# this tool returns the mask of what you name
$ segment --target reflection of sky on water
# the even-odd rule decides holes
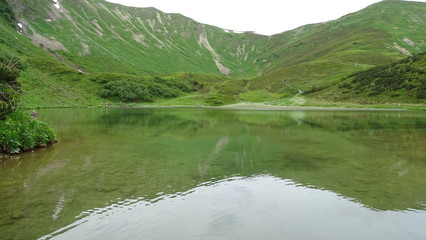
[[[102,209],[96,209],[83,213],[82,217],[74,223],[40,239],[116,239],[426,239],[426,211],[376,211],[329,191],[314,189],[298,185],[291,181],[265,175],[249,178],[235,177],[213,183],[203,184],[187,192],[181,194],[161,196],[149,202],[142,199],[133,199],[121,201]]]

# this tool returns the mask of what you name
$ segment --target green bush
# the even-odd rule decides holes
[[[117,99],[123,102],[152,102],[156,98],[173,98],[183,94],[179,87],[170,87],[171,83],[167,79],[168,84],[161,84],[156,81],[147,81],[149,80],[141,82],[129,81],[113,81],[106,83],[102,89],[98,93],[98,95],[104,98],[108,98]]]
[[[197,90],[199,86],[198,82],[194,84],[190,81],[186,79],[165,78],[157,76],[143,76],[123,74],[111,73],[104,73],[90,74],[89,79],[97,83],[103,84],[103,88],[97,93],[101,97],[124,102],[151,102],[156,98],[172,98],[180,96],[185,92],[191,92]]]
[[[426,99],[426,76],[421,82],[421,83],[417,90],[417,94],[416,95],[417,99]]]
[[[0,119],[4,119],[4,117],[14,111],[20,99],[21,90],[21,86],[17,79],[19,75],[19,70],[15,64],[6,64],[0,61]]]
[[[12,58],[7,63],[0,61],[0,153],[18,153],[23,151],[32,149],[39,146],[43,146],[54,142],[56,138],[55,133],[44,123],[34,119],[26,113],[19,111],[15,111],[21,95],[21,86],[17,79],[19,75],[19,68],[25,69],[25,64],[17,64],[21,61]]]
[[[123,102],[134,102],[138,101],[147,102],[152,102],[153,100],[152,96],[148,90],[144,85],[135,82],[127,81],[116,81],[114,82],[110,82],[104,85],[104,88],[99,91],[98,95],[104,98],[116,98]]]
[[[50,129],[46,123],[39,121],[34,119],[26,113],[22,111],[17,111],[9,115],[8,115],[6,119],[0,122],[0,153],[18,153],[23,151],[32,149],[36,147],[43,146],[52,143],[56,140],[56,136],[52,129]]]

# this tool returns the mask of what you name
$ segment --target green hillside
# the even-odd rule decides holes
[[[26,66],[20,77],[23,87],[23,105],[28,107],[37,106],[66,106],[97,105],[101,102],[110,101],[116,102],[125,101],[135,102],[158,101],[168,104],[179,104],[183,101],[162,101],[169,98],[182,97],[190,103],[217,105],[245,101],[263,102],[268,101],[286,105],[296,95],[302,98],[311,97],[330,101],[323,89],[336,89],[343,79],[356,72],[397,61],[407,56],[426,51],[426,3],[399,1],[383,1],[333,21],[303,26],[296,29],[271,36],[264,36],[250,32],[238,33],[199,23],[182,15],[165,13],[153,8],[133,8],[110,3],[103,0],[63,0],[56,3],[50,0],[0,0],[0,59],[18,58]],[[418,102],[422,99],[414,95],[404,98],[389,97],[388,101]]]
[[[149,73],[166,74],[177,72],[191,72],[240,76],[254,76],[264,68],[264,62],[254,60],[265,50],[267,37],[250,33],[239,34],[226,32],[222,29],[198,23],[193,20],[178,14],[167,14],[153,8],[131,8],[99,0],[90,0],[80,1],[74,0],[62,1],[56,6],[52,0],[24,0],[23,9],[19,9],[22,4],[10,1],[16,15],[18,23],[22,24],[22,32],[36,44],[47,50],[54,51],[60,59],[73,65],[77,69],[86,72],[116,72],[130,74],[145,74]]]
[[[317,93],[328,97],[332,96],[332,100],[340,101],[344,99],[350,99],[355,102],[367,103],[402,102],[425,103],[426,97],[426,53],[420,53],[393,63],[361,71],[344,78],[338,86],[334,86],[321,92]]]
[[[16,59],[22,66],[20,78],[24,94],[22,97],[21,105],[25,107],[36,107],[53,106],[57,107],[91,105],[97,105],[108,100],[113,101],[120,101],[125,99],[113,95],[107,99],[102,98],[100,93],[102,89],[105,89],[105,85],[112,81],[116,81],[121,82],[125,81],[137,86],[148,87],[155,93],[150,94],[150,97],[162,97],[163,92],[174,92],[169,97],[175,97],[201,88],[206,86],[210,83],[221,81],[226,78],[219,75],[211,75],[191,73],[189,74],[174,74],[166,76],[162,78],[158,77],[154,78],[153,73],[143,72],[142,76],[133,74],[125,74],[120,71],[113,72],[109,64],[97,64],[93,66],[104,67],[106,72],[82,72],[82,69],[76,63],[61,56],[63,52],[56,50],[48,49],[44,49],[32,42],[30,38],[18,33],[20,29],[16,22],[14,13],[5,0],[0,0],[0,11],[2,12],[0,20],[0,61],[7,62],[11,59]],[[176,90],[169,87],[174,84],[180,86]],[[92,64],[99,62],[98,60],[87,61]],[[129,96],[128,100],[139,100]]]
[[[15,15],[10,7],[5,0],[0,0],[0,30],[0,61],[7,62],[11,59],[15,59],[22,65],[20,77],[23,93],[21,104],[25,106],[41,106],[86,105],[97,102],[101,98],[97,98],[95,94],[97,86],[86,80],[85,76],[67,64],[55,57],[56,53],[52,51],[46,51],[38,46],[33,44],[26,36],[18,33]]]
[[[347,15],[337,20],[318,24],[304,26],[291,31],[276,35],[271,38],[272,46],[269,50],[270,57],[267,59],[272,59],[270,67],[265,70],[266,74],[253,79],[251,87],[256,90],[263,89],[274,91],[289,91],[288,87],[281,82],[285,81],[305,91],[315,91],[328,86],[337,84],[341,78],[358,71],[374,66],[383,65],[413,54],[426,51],[425,33],[426,25],[426,4],[418,2],[394,1],[384,1],[372,5],[358,12]]]

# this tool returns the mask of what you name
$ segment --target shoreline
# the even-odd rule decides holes
[[[24,107],[22,109],[30,110],[31,109],[44,109],[67,108],[141,108],[196,108],[213,109],[236,110],[259,111],[394,111],[426,111],[426,105],[406,105],[398,106],[376,105],[359,105],[349,106],[345,105],[339,106],[317,106],[313,105],[309,106],[294,106],[272,105],[261,103],[241,103],[217,106],[208,106],[199,104],[195,105],[182,105],[140,104],[134,103],[136,104],[122,105],[119,104],[115,105],[103,105],[59,106],[46,106]]]
[[[144,106],[140,106],[126,107],[129,108],[190,108],[213,109],[236,110],[261,111],[395,111],[422,111],[420,110],[412,110],[405,108],[380,108],[368,107],[364,108],[360,107],[326,107],[304,106],[284,106],[264,105],[258,106],[248,105],[244,106],[236,105],[211,106],[207,106],[199,105],[201,106],[185,105],[166,106],[158,105],[159,106],[151,105]],[[118,106],[111,106],[111,108],[123,108]]]

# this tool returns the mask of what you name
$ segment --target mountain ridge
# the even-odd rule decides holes
[[[237,45],[241,40],[241,36],[237,43],[231,39],[224,39],[225,33],[228,38],[235,38],[236,34],[227,33],[217,27],[201,24],[178,14],[165,14],[153,8],[142,9],[138,8],[131,8],[96,0],[80,1],[71,4],[72,1],[63,1],[63,6],[59,4],[59,9],[51,5],[43,7],[39,6],[43,1],[31,1],[30,6],[38,9],[35,15],[18,17],[19,23],[23,26],[22,30],[24,34],[30,37],[35,44],[43,44],[46,49],[68,52],[74,55],[72,60],[86,68],[105,71],[105,69],[88,65],[85,61],[86,56],[93,52],[104,57],[112,57],[118,60],[116,64],[123,68],[127,65],[143,72],[147,69],[160,74],[176,72],[183,70],[204,73],[216,73],[229,74],[233,64],[233,72],[242,72],[237,67],[238,61],[249,60],[253,61],[247,53],[242,57],[235,53],[220,52],[209,39],[218,33],[222,33],[218,40],[225,43],[219,45]],[[73,44],[68,35],[76,35],[81,44]],[[144,68],[138,67],[140,57],[144,58]],[[48,39],[53,30],[55,34],[53,39]],[[109,17],[108,22],[104,21],[103,15]],[[33,18],[33,22],[29,22],[28,18]],[[175,67],[177,62],[184,62]],[[120,33],[120,27],[125,28]],[[247,69],[252,69],[253,64]],[[187,38],[191,41],[183,41]],[[125,64],[119,64],[122,60]],[[194,63],[194,61],[199,62],[203,64]],[[251,35],[247,33],[243,35]]]

